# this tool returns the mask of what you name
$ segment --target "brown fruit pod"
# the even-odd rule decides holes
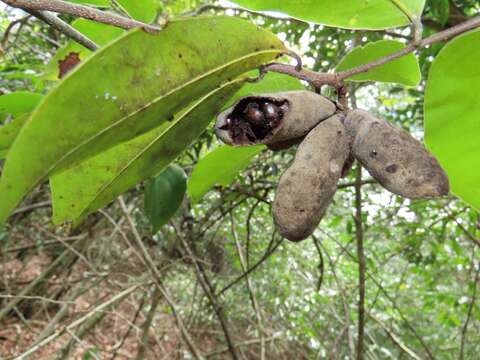
[[[424,146],[407,132],[393,126],[387,122],[379,119],[364,110],[354,110],[347,114],[344,124],[349,134],[354,137],[352,148],[352,153],[376,180],[389,191],[407,198],[416,199],[427,199],[449,194],[449,178],[435,157],[426,150]]]
[[[287,148],[302,141],[306,134],[320,122],[334,114],[337,109],[335,104],[325,97],[310,91],[290,91],[270,94],[251,95],[241,99],[231,107],[218,115],[215,127],[216,134],[224,143],[235,146],[243,146],[261,144],[266,144],[273,150],[277,150]]]
[[[309,132],[298,148],[294,159],[291,165],[280,178],[272,211],[275,224],[277,229],[282,236],[292,241],[300,241],[311,235],[321,220],[337,189],[337,183],[342,174],[343,167],[350,153],[350,139],[342,123],[343,115],[337,114],[322,122]]]

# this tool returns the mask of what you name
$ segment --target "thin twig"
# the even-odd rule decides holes
[[[480,277],[480,265],[479,265],[476,271],[476,272],[473,284],[473,289],[471,299],[469,306],[466,320],[464,325],[462,329],[461,338],[461,345],[460,349],[459,360],[463,360],[464,358],[464,348],[468,326],[470,321],[474,305],[475,305],[477,292],[477,288]]]
[[[292,65],[277,63],[272,63],[261,68],[263,72],[271,71],[286,74],[308,82],[317,89],[325,85],[329,85],[337,88],[341,87],[344,80],[355,75],[367,72],[373,69],[404,56],[420,48],[423,48],[438,42],[446,41],[458,35],[473,29],[480,27],[480,16],[445,30],[417,42],[412,43],[401,50],[384,57],[362,65],[337,73],[328,73],[316,72],[305,69],[299,71]]]
[[[263,256],[255,264],[225,287],[221,290],[218,293],[219,296],[226,292],[228,290],[233,286],[243,279],[243,278],[247,276],[252,272],[256,270],[259,266],[271,256],[282,242],[283,242],[283,238],[278,241],[274,244],[274,238],[273,236],[272,240],[269,245]]]
[[[15,26],[19,24],[22,26],[24,24],[28,21],[31,16],[30,14],[19,19],[13,21],[9,24],[4,32],[1,43],[1,46],[3,49],[8,41],[10,34]]]
[[[254,310],[257,321],[257,325],[260,338],[260,346],[261,352],[260,359],[263,360],[265,359],[265,341],[261,310],[254,292],[253,285],[251,284],[251,280],[247,275],[245,278],[248,291],[253,310]],[[237,234],[235,227],[235,218],[233,212],[230,212],[231,222],[231,230],[233,238],[235,243],[241,266],[243,273],[248,269],[248,264],[246,258],[239,240]]]
[[[193,247],[194,245],[183,237],[180,237],[183,245],[188,254],[191,258],[197,275],[198,280],[214,311],[217,317],[224,334],[225,339],[231,355],[234,360],[240,359],[237,353],[236,349],[223,309],[223,307],[219,304],[217,296],[201,262],[198,260]]]
[[[127,207],[121,195],[118,200],[121,209],[125,217],[133,235],[137,245],[141,250],[142,257],[140,258],[151,271],[157,287],[168,304],[183,338],[195,359],[200,360],[204,359],[200,352],[196,347],[181,318],[178,313],[172,298],[167,289],[163,284],[161,274],[152,258],[146,248]]]
[[[421,358],[412,350],[398,339],[396,335],[390,330],[388,329],[386,325],[373,315],[370,313],[369,315],[387,334],[394,343],[396,345],[405,353],[415,360],[421,360]]]
[[[93,51],[97,50],[99,46],[93,41],[77,30],[59,18],[55,15],[46,11],[41,11],[26,9],[24,10],[32,15],[48,24],[54,28],[88,49]]]
[[[91,311],[82,317],[72,322],[68,326],[63,327],[34,346],[31,347],[15,359],[26,359],[30,355],[56,338],[60,336],[64,333],[69,331],[82,324],[86,321],[100,312],[102,312],[108,307],[113,304],[122,299],[137,289],[144,284],[136,284],[119,293],[111,298],[107,301],[96,307]]]
[[[60,0],[1,0],[5,3],[10,6],[27,10],[48,11],[75,16],[118,27],[125,29],[140,28],[151,31],[160,31],[158,27],[146,24],[139,21],[127,18],[114,13],[104,11],[85,5],[75,4]]]
[[[144,359],[147,347],[149,335],[150,328],[158,306],[161,298],[161,294],[158,288],[156,288],[151,298],[152,302],[148,313],[145,321],[142,326],[142,333],[140,342],[139,347],[137,353],[136,360],[140,360]]]
[[[357,253],[359,269],[359,289],[358,312],[358,327],[357,350],[357,360],[362,360],[364,357],[364,339],[365,317],[365,275],[366,267],[363,241],[364,242],[363,224],[362,213],[362,185],[361,181],[362,173],[362,167],[358,162],[357,167],[355,193],[355,216],[354,216],[356,240],[357,244]]]

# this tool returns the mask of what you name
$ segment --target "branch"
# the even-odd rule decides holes
[[[214,311],[217,317],[221,327],[230,352],[231,357],[235,360],[239,360],[240,358],[236,350],[235,344],[232,337],[223,308],[224,307],[219,304],[217,296],[203,266],[197,259],[197,255],[192,240],[180,237],[182,243],[189,256],[191,257],[198,280]]]
[[[140,260],[149,268],[155,281],[156,286],[169,306],[172,314],[184,340],[186,343],[194,358],[198,360],[203,360],[204,358],[196,347],[185,326],[167,289],[162,282],[162,275],[157,267],[157,266],[144,244],[133,219],[132,218],[125,202],[120,195],[118,201],[121,209],[129,226],[137,246],[140,248],[141,252]],[[134,254],[139,255],[136,251]]]
[[[28,11],[30,10],[39,11],[50,11],[63,14],[67,14],[122,28],[124,29],[141,28],[151,31],[159,31],[160,28],[150,25],[112,13],[96,9],[92,7],[78,4],[75,4],[60,0],[1,0],[8,5]]]
[[[64,21],[57,17],[57,16],[46,11],[39,11],[35,10],[25,9],[25,11],[48,24],[55,29],[71,38],[88,49],[93,51],[97,50],[99,46],[94,42],[90,39]]]
[[[476,28],[480,26],[480,16],[445,30],[410,45],[397,52],[363,65],[344,71],[337,73],[326,73],[316,72],[305,69],[297,70],[293,65],[274,63],[264,66],[262,69],[263,72],[271,71],[286,74],[308,82],[315,88],[319,88],[324,85],[329,85],[337,88],[341,87],[344,80],[355,75],[367,72],[373,69],[404,56],[418,49],[423,48],[438,42],[444,42],[458,35]]]
[[[421,360],[419,356],[412,350],[409,347],[402,343],[392,331],[388,329],[386,325],[372,314],[368,314],[387,334],[394,343],[396,345],[405,353],[415,360]]]
[[[461,343],[459,359],[462,360],[464,359],[464,349],[467,331],[469,323],[472,313],[472,311],[476,301],[477,287],[480,276],[480,266],[476,271],[474,280],[473,285],[473,290],[470,303],[468,309],[467,317],[461,333]],[[475,265],[472,261],[473,267],[475,267]]]
[[[362,180],[362,167],[358,162],[357,169],[355,191],[355,214],[354,218],[355,224],[355,229],[357,245],[357,253],[359,269],[359,289],[358,312],[358,327],[357,350],[357,360],[362,360],[364,357],[364,339],[365,317],[365,275],[366,269],[364,249],[364,237],[362,215],[362,200],[361,196]]]

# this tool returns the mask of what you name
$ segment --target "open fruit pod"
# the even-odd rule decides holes
[[[244,146],[260,144],[265,144],[274,150],[283,149],[300,142],[312,128],[335,113],[337,109],[335,104],[325,97],[309,91],[291,91],[271,94],[250,95],[241,99],[231,107],[223,112],[218,116],[215,128],[218,137],[227,144],[235,146]]]

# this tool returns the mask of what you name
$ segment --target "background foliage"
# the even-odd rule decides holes
[[[355,23],[355,0],[341,13],[327,10],[339,2],[324,0],[316,13],[293,2],[235,1],[249,10],[235,8],[233,4],[189,0],[141,1],[90,1],[71,1],[86,3],[160,25],[172,19],[188,18],[168,25],[161,42],[138,30],[132,32],[68,16],[61,17],[102,47],[102,54],[113,54],[117,45],[118,58],[104,59],[20,10],[4,9],[0,18],[0,27],[3,32],[0,65],[0,158],[6,157],[20,130],[40,101],[56,109],[41,114],[50,127],[30,121],[30,133],[22,132],[24,153],[18,151],[9,183],[20,186],[20,174],[31,171],[27,159],[42,172],[49,152],[57,142],[38,135],[57,136],[52,127],[83,140],[82,116],[97,118],[99,128],[117,113],[106,107],[101,114],[98,106],[110,106],[120,94],[107,91],[116,84],[134,108],[162,92],[175,91],[159,106],[135,119],[146,122],[143,131],[118,134],[94,146],[108,151],[69,158],[82,161],[43,174],[33,191],[13,213],[6,229],[1,230],[0,297],[0,358],[17,356],[42,340],[54,337],[33,352],[33,358],[193,358],[196,350],[208,358],[229,358],[229,342],[234,343],[241,358],[347,359],[356,357],[359,275],[357,245],[359,225],[362,229],[366,262],[365,359],[476,359],[480,351],[480,310],[478,302],[480,240],[478,147],[480,100],[475,88],[478,83],[479,30],[465,34],[446,45],[441,42],[353,79],[351,105],[366,109],[423,139],[448,170],[454,195],[431,201],[410,201],[386,192],[363,171],[360,218],[356,216],[356,169],[343,179],[332,206],[312,238],[298,244],[282,241],[274,231],[270,210],[278,178],[293,158],[294,149],[274,153],[263,147],[232,149],[220,144],[207,124],[222,108],[244,94],[304,88],[305,84],[285,75],[269,73],[262,82],[244,84],[234,78],[276,57],[284,46],[266,31],[252,41],[250,24],[237,22],[240,17],[276,35],[287,47],[301,54],[305,65],[316,71],[345,70],[403,47],[412,39],[407,26],[412,17],[421,15],[425,37],[474,17],[480,10],[477,0],[423,1],[406,1],[409,16],[388,2],[387,9],[372,8],[372,13]],[[170,61],[173,71],[157,83],[125,73],[121,61],[138,61],[152,69]],[[60,83],[58,62],[75,51],[83,63]],[[196,18],[205,15],[223,15],[215,33]],[[125,56],[122,40],[132,38],[134,56]],[[207,82],[189,83],[189,79],[214,71]],[[195,46],[204,53],[185,53],[182,61],[177,52]],[[16,201],[0,197],[3,214]],[[96,91],[104,85],[102,103],[94,107]],[[78,227],[51,225],[51,216],[57,224],[72,219]],[[186,39],[167,34],[191,29]],[[220,78],[226,68],[230,79],[219,86]],[[213,53],[209,41],[224,41]],[[166,57],[145,56],[153,48]],[[250,10],[283,11],[261,15]],[[6,162],[0,159],[3,182]],[[78,326],[68,326],[88,315]],[[53,149],[63,156],[65,147]],[[254,265],[254,271],[241,275]]]

